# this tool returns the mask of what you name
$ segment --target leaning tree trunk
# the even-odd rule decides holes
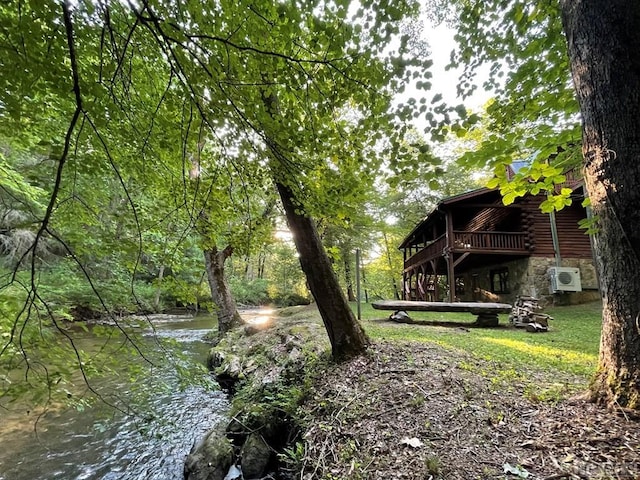
[[[224,250],[220,251],[215,247],[203,250],[205,261],[205,265],[213,302],[216,307],[218,322],[218,333],[220,339],[230,330],[237,326],[242,325],[242,320],[237,310],[236,304],[224,274],[224,266],[226,259],[230,257],[233,251],[232,246],[227,246]]]
[[[369,341],[345,297],[320,238],[315,222],[305,214],[303,206],[296,204],[296,198],[291,188],[283,180],[277,172],[286,171],[286,167],[291,164],[286,148],[282,149],[267,130],[264,134],[267,146],[272,155],[271,170],[299,256],[301,267],[306,277],[309,288],[315,300],[331,344],[333,358],[338,361],[364,353],[368,345]],[[275,120],[280,116],[278,99],[274,90],[261,92],[263,102],[270,119]],[[266,85],[270,79],[265,78]]]
[[[640,5],[638,1],[562,0],[561,5],[573,78],[583,118],[583,149],[586,186],[599,227],[595,240],[596,257],[603,298],[603,321],[598,374],[593,386],[594,397],[613,405],[640,409],[640,126],[637,118],[640,113]]]
[[[331,343],[333,359],[340,360],[348,358],[364,353],[368,344],[368,339],[352,311],[340,286],[323,246],[313,219],[305,215],[294,202],[294,195],[290,188],[280,182],[276,182],[277,187],[299,256],[302,269],[306,276],[309,288],[315,300]]]

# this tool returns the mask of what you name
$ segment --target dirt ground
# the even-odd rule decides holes
[[[303,438],[304,452],[300,453],[303,479],[519,479],[640,479],[640,422],[622,413],[609,413],[596,405],[574,398],[582,380],[569,375],[525,371],[506,371],[499,365],[430,344],[414,343],[380,342],[373,345],[369,356],[356,359],[338,366],[315,384],[312,397],[305,407],[308,426]]]

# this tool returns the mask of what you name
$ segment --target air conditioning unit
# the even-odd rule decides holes
[[[578,268],[570,267],[550,267],[548,273],[550,280],[550,290],[552,294],[559,291],[574,291],[572,292],[582,291],[581,284],[580,271]]]

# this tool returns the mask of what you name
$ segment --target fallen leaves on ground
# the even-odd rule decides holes
[[[303,439],[306,453],[303,462],[302,479],[447,479],[454,480],[524,478],[525,471],[529,479],[640,479],[640,425],[635,420],[581,400],[561,398],[582,387],[584,379],[565,374],[507,369],[495,362],[481,360],[471,355],[430,344],[403,342],[379,342],[371,347],[370,354],[336,366],[315,385],[314,394],[305,407],[307,426]]]

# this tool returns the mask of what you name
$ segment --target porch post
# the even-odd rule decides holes
[[[407,300],[406,290],[407,288],[407,282],[410,281],[410,275],[408,276],[406,271],[407,265],[407,261],[408,257],[407,252],[407,248],[403,248],[403,273],[402,292],[401,297],[403,300]]]
[[[454,241],[452,215],[450,210],[447,210],[445,218],[446,222],[446,246],[445,250],[446,252],[445,257],[447,264],[447,272],[449,287],[449,302],[455,302],[455,284],[454,261],[453,255]]]
[[[402,291],[402,299],[405,300],[406,300],[406,294],[407,278],[407,274],[404,270],[403,272]]]
[[[439,276],[437,270],[437,263],[439,263],[439,259],[437,260],[431,260],[430,263],[433,271],[434,279],[434,296],[433,301],[439,301],[440,296],[439,293],[440,288],[439,287]]]
[[[448,274],[447,272],[449,287],[449,301],[454,303],[455,299],[455,277],[453,261],[453,252],[450,251],[447,257],[447,264]]]

